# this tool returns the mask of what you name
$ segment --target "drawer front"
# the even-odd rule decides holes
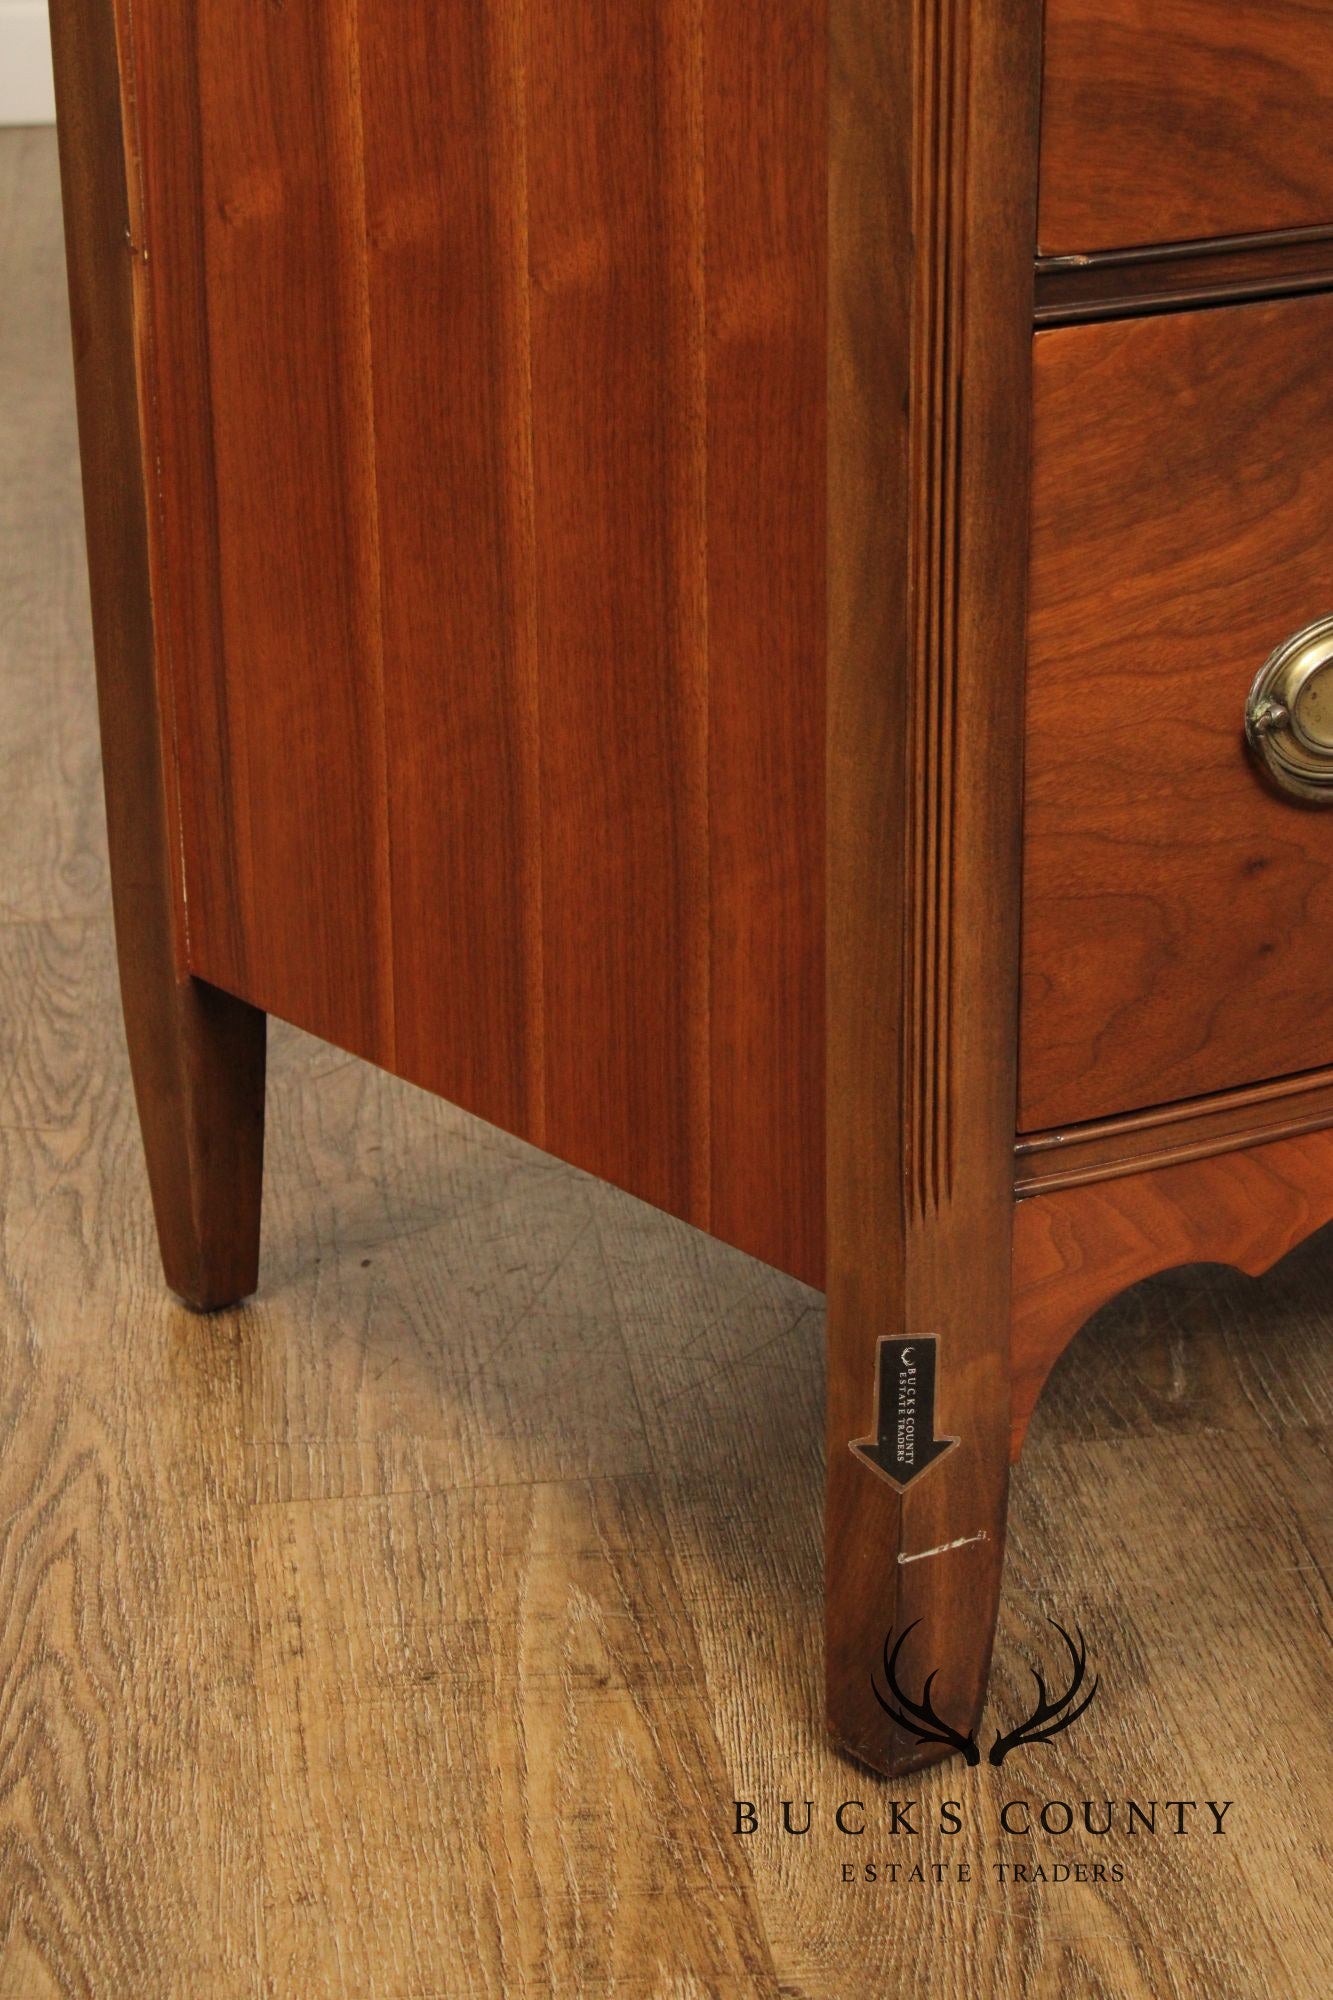
[[[1048,0],[1042,127],[1042,167],[1039,238],[1043,252],[1061,254],[1333,223],[1333,0]]]
[[[1034,478],[1026,761],[1020,1128],[1029,1131],[1078,1123],[1333,1063],[1333,808],[1290,802],[1261,780],[1242,740],[1247,697],[1256,672],[1286,639],[1333,609],[1333,302],[1323,296],[1048,331],[1035,339]]]

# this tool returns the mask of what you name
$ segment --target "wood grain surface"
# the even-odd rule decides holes
[[[199,1309],[231,1304],[254,1290],[258,1268],[264,1115],[265,1019],[257,1009],[190,976],[183,910],[180,830],[172,722],[162,697],[152,554],[152,482],[142,304],[145,264],[135,237],[137,202],[130,159],[132,79],[119,63],[113,9],[57,0],[52,15],[72,328],[108,834],[123,1008],[165,1276],[176,1293]]]
[[[1040,240],[1042,251],[1069,253],[1333,222],[1333,170],[1325,137],[1333,105],[1333,0],[1047,0],[1043,99]]]
[[[831,1724],[840,1741],[879,1767],[911,1768],[940,1754],[887,1725],[871,1683],[887,1634],[915,1627],[904,1657],[921,1675],[947,1657],[955,1715],[975,1716],[984,1698],[1004,1545],[1021,821],[1022,709],[1040,9],[1026,3],[999,14],[970,0],[930,0],[891,10],[872,0],[837,0],[831,41],[828,836],[828,1455],[826,1664]],[[873,1431],[880,1338],[937,1335],[937,1430],[960,1444],[903,1494],[848,1448]]]
[[[285,1027],[272,1030],[267,1288],[252,1307],[199,1321],[161,1292],[116,1003],[52,135],[0,133],[0,1413],[0,1995],[173,2000],[175,1995],[501,1998],[801,1995],[826,2000],[904,1990],[935,2000],[1060,2000],[1071,1991],[1147,2000],[1317,2000],[1327,1985],[1329,1765],[1329,1328],[1333,1235],[1310,1241],[1262,1282],[1197,1267],[1156,1278],[1102,1314],[1055,1370],[1016,1476],[990,1722],[1023,1715],[1056,1618],[1082,1622],[1102,1690],[1084,1722],[1023,1763],[878,1781],[828,1748],[820,1699],[822,1303],[812,1291]],[[988,1868],[1028,1846],[996,1820],[1004,1798],[1232,1798],[1236,1836],[1113,1843],[1125,1883],[998,1887]],[[861,1797],[877,1829],[906,1795],[928,1825],[957,1797],[974,1832],[958,1840],[846,1840],[831,1829],[831,1807]],[[929,1862],[974,1862],[967,1885],[843,1884],[841,1866],[912,1846]],[[808,1837],[781,1835],[782,1798],[824,1806]],[[734,1840],[733,1797],[769,1805],[756,1836]]]
[[[1333,230],[1324,225],[1308,229],[1215,239],[1185,246],[1039,259],[1035,323],[1041,327],[1269,297],[1294,295],[1333,288]]]
[[[1333,815],[1307,810],[1271,792],[1247,760],[1241,729],[1252,678],[1279,643],[1332,609],[1333,378],[1324,361],[1333,332],[1333,297],[1317,297],[1044,332],[1036,340],[1019,1130],[1067,1125],[1321,1067],[1333,1048]]]
[[[1156,1107],[1110,1120],[1024,1136],[1017,1143],[1015,1189],[1020,1197],[1104,1178],[1119,1177],[1168,1165],[1225,1153],[1247,1144],[1260,1144],[1333,1126],[1333,1073],[1325,1070],[1270,1080],[1210,1097]]]
[[[1098,1308],[1143,1278],[1188,1262],[1220,1262],[1258,1278],[1333,1219],[1333,1133],[1326,1129],[1208,1158],[1184,1161],[1127,1176],[1041,1193],[1019,1204],[1014,1225],[1014,1302],[1012,1344],[1012,1429],[1014,1457],[1018,1455],[1033,1408],[1059,1355]]]
[[[252,12],[239,47],[233,7],[117,6],[136,115],[163,629],[179,742],[189,965],[201,976],[439,1093],[811,1280],[822,1273],[825,101],[822,0],[760,10],[700,0],[510,0],[448,13],[423,0],[307,1]]]
[[[1055,1371],[1016,1474],[990,1721],[1011,1723],[1031,1701],[1030,1667],[1051,1663],[1046,1613],[1082,1623],[1102,1689],[1083,1723],[1026,1761],[885,1783],[839,1759],[825,1741],[819,1680],[822,1302],[799,1284],[290,1029],[272,1030],[266,1290],[250,1307],[199,1321],[162,1292],[117,1012],[52,134],[0,133],[0,1714],[0,1992],[9,2000],[250,2000],[742,1996],[853,2000],[900,1991],[904,1965],[923,2000],[1060,2000],[1071,1991],[1144,2000],[1318,2000],[1328,1966],[1329,1438],[1333,1236],[1307,1243],[1263,1282],[1197,1268],[1152,1280],[1100,1316]],[[1232,1797],[1233,1836],[1096,1843],[1128,1869],[1123,1884],[995,1885],[993,1862],[1060,1858],[1061,1841],[1017,1841],[997,1825],[1005,1798]],[[829,1824],[836,1803],[859,1796],[874,1828],[908,1795],[929,1827],[949,1797],[968,1813],[966,1838],[844,1839]],[[903,1851],[974,1868],[953,1887],[842,1883],[841,1866]],[[807,1837],[780,1834],[781,1798],[823,1807]],[[732,1835],[734,1797],[767,1808],[754,1837]]]

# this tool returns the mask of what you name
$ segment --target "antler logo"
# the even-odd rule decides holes
[[[902,1728],[923,1744],[933,1742],[947,1744],[961,1752],[970,1766],[980,1764],[980,1753],[974,1737],[958,1732],[936,1713],[931,1702],[931,1691],[939,1669],[932,1670],[925,1682],[920,1702],[914,1702],[898,1684],[896,1670],[899,1653],[911,1633],[921,1621],[917,1620],[906,1628],[890,1653],[888,1634],[884,1642],[883,1663],[885,1678],[893,1700],[886,1699],[872,1675],[872,1691],[881,1708]]]
[[[1030,1668],[1038,1696],[1037,1705],[1026,1719],[1007,1734],[997,1734],[988,1759],[994,1765],[1002,1765],[1009,1752],[1021,1745],[1047,1742],[1068,1728],[1087,1708],[1097,1692],[1099,1680],[1095,1675],[1086,1695],[1076,1701],[1086,1673],[1086,1642],[1080,1629],[1076,1627],[1077,1643],[1057,1621],[1052,1618],[1047,1620],[1060,1635],[1069,1651],[1072,1667],[1071,1679],[1063,1695],[1051,1701],[1041,1672]]]
[[[1054,1618],[1048,1620],[1063,1640],[1069,1652],[1072,1672],[1066,1692],[1052,1700],[1041,1672],[1031,1669],[1037,1692],[1037,1704],[1030,1714],[1008,1733],[997,1731],[989,1753],[989,1763],[999,1767],[1014,1748],[1049,1741],[1069,1727],[1087,1708],[1098,1690],[1099,1680],[1096,1676],[1085,1694],[1078,1700],[1086,1674],[1087,1648],[1081,1629],[1076,1627],[1077,1641]],[[960,1752],[969,1766],[981,1763],[980,1752],[974,1736],[954,1729],[935,1709],[930,1695],[939,1669],[927,1675],[919,1702],[910,1698],[897,1679],[897,1662],[904,1644],[920,1620],[907,1627],[890,1650],[891,1633],[885,1639],[882,1664],[889,1695],[882,1693],[873,1673],[871,1683],[876,1700],[888,1716],[919,1743],[945,1743]]]

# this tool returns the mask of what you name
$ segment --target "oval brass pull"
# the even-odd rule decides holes
[[[1245,735],[1250,748],[1272,783],[1286,795],[1307,803],[1333,805],[1333,617],[1326,617],[1305,628],[1278,648],[1253,681],[1245,711]]]

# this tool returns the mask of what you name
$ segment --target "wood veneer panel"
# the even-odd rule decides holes
[[[221,690],[182,665],[176,683],[178,712],[215,700],[226,711],[227,759],[181,772],[191,809],[185,853],[191,963],[196,970],[328,1038],[393,1065],[392,991],[384,975],[389,947],[381,619],[366,271],[364,170],[357,107],[348,85],[359,63],[355,0],[262,9],[238,32],[236,11],[219,0],[201,0],[196,16],[208,397],[217,504],[216,548],[188,535],[164,556],[172,570],[200,560],[217,564],[222,616]],[[163,189],[145,221],[150,266],[158,214],[173,206],[175,114],[164,105],[152,117]],[[158,271],[157,357],[167,376],[178,366],[170,269]],[[162,440],[163,486],[194,439],[193,421],[186,438]],[[224,953],[211,919],[221,909],[240,931],[239,958]],[[225,871],[235,868],[236,907],[227,911]],[[150,45],[159,12],[136,31]]]
[[[386,1065],[542,1142],[541,963],[530,387],[522,6],[440,8],[414,3],[360,7],[359,123],[364,180],[367,335],[373,357],[374,546],[381,582],[392,950],[375,971],[392,1011],[393,1047]]]
[[[1040,333],[1036,341],[1019,1129],[1059,1127],[1322,1066],[1333,1047],[1333,818],[1273,794],[1252,769],[1242,743],[1242,715],[1251,678],[1277,644],[1333,605],[1333,378],[1327,366],[1333,299],[1318,297]]]
[[[787,1267],[820,1282],[824,1263],[824,798],[826,570],[825,270],[827,225],[825,0],[789,0],[780,8],[726,8],[727,31],[710,37],[705,74],[705,147],[720,171],[709,176],[706,226],[708,298],[708,597],[711,897],[711,1229],[767,1257],[781,1243]]]
[[[1055,1361],[1094,1312],[1121,1291],[1153,1273],[1196,1262],[1223,1262],[1257,1278],[1333,1217],[1333,1131],[1324,1130],[1221,1156],[1172,1165],[1125,1178],[1038,1195],[1018,1205],[1014,1224],[1013,1417],[1012,1452],[1016,1460],[1033,1410]]]
[[[700,155],[689,141],[702,116],[700,15],[682,0],[604,0],[579,7],[533,0],[530,165],[537,624],[542,663],[542,803],[547,1131],[552,1149],[678,1211],[707,1220],[707,747],[704,318],[693,259],[702,253]]]
[[[1066,253],[1333,222],[1333,168],[1326,139],[1333,110],[1333,0],[1047,0],[1039,241],[1045,253]]]
[[[236,23],[218,0],[185,11],[150,0],[136,8],[159,496],[157,548],[181,790],[190,969],[816,1281],[822,1276],[824,27],[822,0],[764,13],[708,0],[506,0],[446,17],[422,0],[288,4]]]

